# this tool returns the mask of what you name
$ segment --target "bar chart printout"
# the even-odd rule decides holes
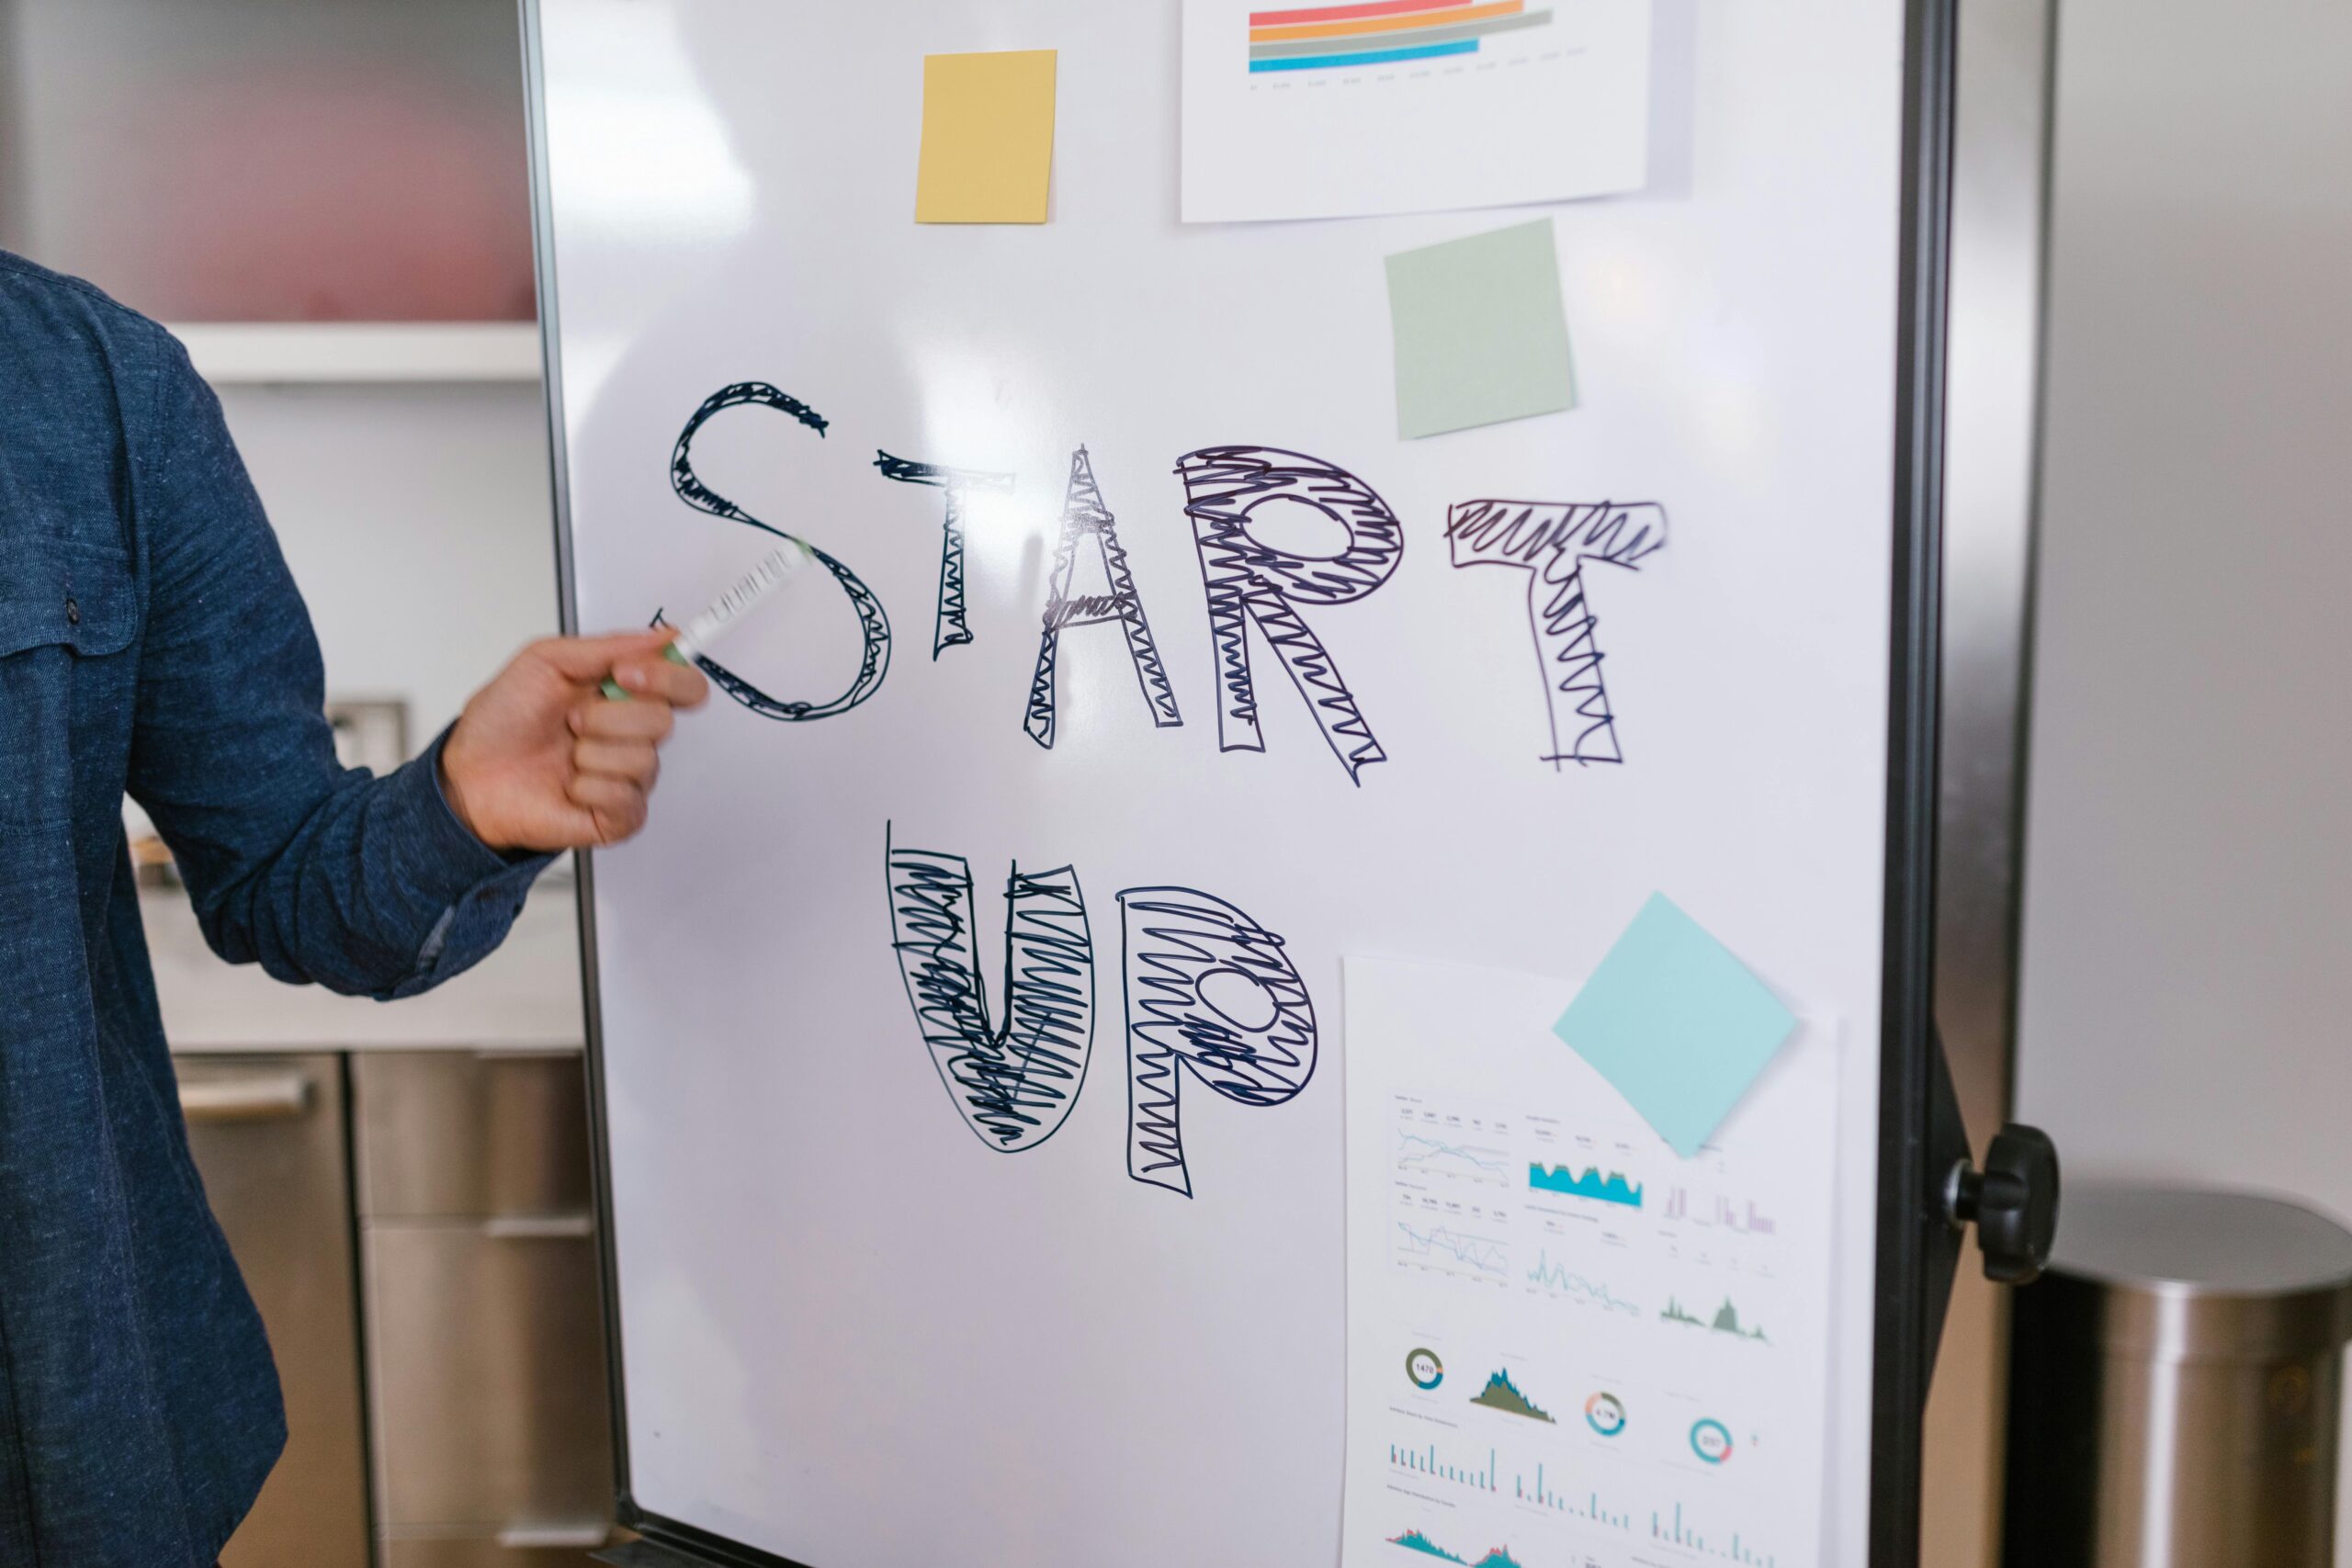
[[[1411,1555],[1471,1565],[1796,1568],[1820,1561],[1826,1409],[1837,1081],[1832,1035],[1809,1024],[1698,1158],[1681,1158],[1549,1026],[1576,991],[1575,982],[1419,961],[1348,957],[1342,964],[1347,1035],[1348,1393],[1341,1568],[1404,1568]]]
[[[1250,16],[1249,71],[1255,73],[1360,67],[1478,53],[1482,40],[1493,35],[1550,27],[1554,15],[1548,7],[1528,6],[1525,0],[1496,0],[1482,5],[1470,0],[1374,0],[1368,3],[1253,11]]]
[[[1182,218],[1187,221],[1230,221],[1436,210],[1569,199],[1639,188],[1646,175],[1649,0],[1357,0],[1306,6],[1252,4],[1248,0],[1187,0],[1184,7]]]

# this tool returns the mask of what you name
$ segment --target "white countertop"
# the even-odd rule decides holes
[[[577,1050],[584,1040],[573,882],[567,876],[536,886],[506,942],[476,967],[428,993],[390,1003],[335,995],[315,986],[289,986],[270,978],[256,965],[227,965],[207,948],[184,891],[142,891],[141,907],[167,1040],[175,1052],[406,1049]]]

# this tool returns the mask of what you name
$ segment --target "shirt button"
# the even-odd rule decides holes
[[[77,601],[70,595],[65,602],[66,619],[70,625],[78,626],[81,617]]]

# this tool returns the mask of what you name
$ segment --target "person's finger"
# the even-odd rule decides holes
[[[658,776],[659,760],[655,747],[650,740],[616,740],[582,739],[574,741],[573,766],[579,773],[602,775],[634,784],[641,789],[650,790]]]
[[[630,810],[644,817],[644,787],[623,778],[613,778],[607,773],[575,773],[564,783],[564,796],[576,807],[609,816],[621,816]]]
[[[645,822],[649,805],[644,791],[633,784],[602,775],[575,774],[567,784],[566,794],[572,803],[587,811],[596,823],[600,842],[610,843],[634,833]]]
[[[646,805],[641,798],[633,806],[586,808],[586,814],[593,826],[594,840],[590,847],[609,847],[627,840],[643,829],[649,817]]]
[[[708,697],[709,682],[698,668],[678,664],[657,651],[650,657],[628,659],[615,665],[612,673],[616,683],[634,696],[661,698],[675,707],[690,709],[699,706]]]
[[[658,626],[637,631],[593,637],[545,638],[532,644],[525,650],[526,656],[537,658],[569,680],[585,682],[602,680],[620,662],[643,662],[676,636],[674,627]]]
[[[654,699],[617,703],[597,699],[573,705],[570,711],[570,725],[575,736],[585,739],[662,742],[671,734],[675,720],[670,705]]]

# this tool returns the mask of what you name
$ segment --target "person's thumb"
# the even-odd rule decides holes
[[[642,657],[659,649],[677,635],[673,627],[659,626],[639,631],[593,637],[548,638],[533,645],[530,651],[569,680],[584,682],[600,680],[610,674],[616,664],[632,657]]]

